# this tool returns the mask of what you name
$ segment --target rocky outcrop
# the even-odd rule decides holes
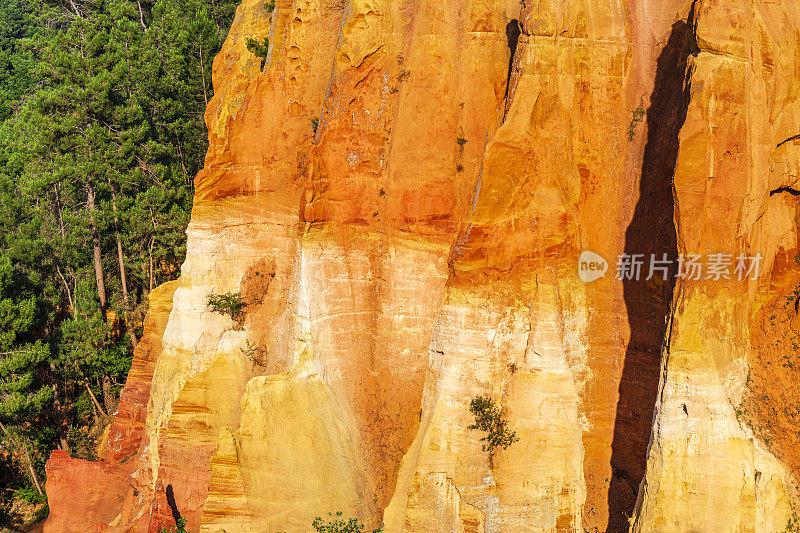
[[[782,531],[792,521],[799,453],[791,446],[800,400],[791,390],[800,343],[773,350],[773,341],[796,331],[797,249],[796,181],[800,178],[798,62],[800,14],[791,0],[510,1],[279,0],[273,13],[259,0],[244,0],[215,67],[215,96],[206,112],[210,143],[205,169],[198,175],[185,264],[173,290],[170,318],[141,344],[109,440],[105,464],[80,464],[87,498],[71,509],[66,492],[77,487],[63,453],[52,456],[47,488],[52,512],[49,531],[154,531],[174,524],[167,488],[191,531],[309,531],[313,517],[338,511],[390,532],[663,531]],[[680,254],[762,255],[760,276],[694,280],[675,276]],[[520,441],[490,458],[471,424],[468,402],[479,394],[497,401]],[[646,262],[640,279],[614,279],[619,256],[666,259],[672,266],[650,277]],[[240,322],[207,309],[207,295],[239,291],[249,306]],[[605,277],[585,284],[576,273],[581,251],[590,249],[611,263]],[[245,50],[247,37],[271,39],[265,63]],[[782,388],[768,391],[775,361],[790,361],[778,374]],[[151,303],[151,320],[159,324],[164,312]],[[784,327],[767,324],[780,312]],[[118,487],[99,499],[100,486]]]
[[[51,513],[43,526],[46,533],[68,531],[108,531],[110,525],[118,523],[120,512],[126,501],[126,495],[139,496],[136,488],[129,494],[133,486],[131,476],[147,430],[145,424],[150,387],[155,363],[161,353],[161,342],[172,306],[172,299],[177,283],[169,282],[158,287],[148,295],[149,311],[144,324],[144,334],[135,350],[133,362],[125,386],[120,393],[120,403],[112,422],[107,428],[100,445],[99,454],[103,461],[93,462],[72,458],[64,451],[54,451],[46,465],[47,477],[46,490]]]

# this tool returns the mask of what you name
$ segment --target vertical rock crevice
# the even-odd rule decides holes
[[[623,281],[623,293],[630,330],[630,337],[625,355],[614,427],[611,462],[612,472],[608,495],[609,515],[607,531],[628,531],[628,518],[633,514],[639,486],[644,475],[654,410],[658,392],[662,350],[664,346],[677,272],[678,242],[674,218],[675,208],[673,181],[679,146],[679,133],[686,118],[690,96],[690,75],[687,69],[687,59],[695,50],[692,8],[687,21],[682,20],[674,24],[667,44],[658,58],[654,88],[646,115],[647,137],[643,158],[638,202],[626,231],[624,252],[632,261],[641,260],[641,270]],[[665,277],[659,266],[667,267]],[[654,266],[651,278],[651,257]]]
[[[505,93],[504,96],[504,101],[508,99],[509,90],[515,57],[519,39],[522,32],[520,22],[516,19],[512,19],[506,26],[506,34],[508,45],[510,51]]]

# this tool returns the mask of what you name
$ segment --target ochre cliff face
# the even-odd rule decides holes
[[[100,464],[53,454],[46,486],[52,512],[44,531],[151,531],[174,525],[167,492],[192,531],[308,532],[313,518],[337,511],[389,532],[661,531],[666,532],[783,531],[792,520],[800,462],[798,435],[800,360],[796,184],[800,177],[800,9],[794,0],[528,0],[524,2],[493,0],[279,0],[271,15],[259,0],[244,0],[215,67],[215,96],[206,112],[211,148],[197,181],[182,278],[152,294],[148,333],[139,348]],[[687,280],[670,273],[642,281],[613,279],[618,254],[675,259],[693,253],[763,256],[758,279]],[[488,458],[467,407],[477,394],[494,397],[520,441]],[[243,322],[210,312],[205,303],[210,293],[240,292],[249,304]],[[580,251],[593,250],[612,263],[605,278],[586,284],[576,275]],[[265,64],[246,50],[246,39],[269,36],[271,45]]]

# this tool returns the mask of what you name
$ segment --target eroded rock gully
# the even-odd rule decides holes
[[[173,507],[189,520],[189,531],[309,531],[312,518],[335,510],[391,532],[661,531],[666,532],[783,531],[792,523],[798,470],[798,332],[797,190],[800,177],[800,9],[794,0],[506,1],[279,0],[270,14],[260,0],[244,0],[215,67],[215,96],[207,109],[210,143],[205,169],[199,174],[182,278],[153,292],[148,325],[98,464],[54,454],[48,465],[47,490],[51,512],[44,531],[151,531],[174,525]],[[638,281],[613,279],[620,253],[675,259],[692,253],[763,256],[758,279],[675,279],[676,270]],[[493,396],[521,440],[488,461],[468,411],[469,400],[480,393]],[[207,310],[209,292],[241,291],[250,304],[241,324]],[[589,284],[577,278],[578,255],[587,248],[610,260],[609,274]],[[245,48],[245,38],[267,36],[272,44],[264,66]]]

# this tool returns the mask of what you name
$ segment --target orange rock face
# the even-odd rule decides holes
[[[68,454],[61,450],[55,450],[47,463],[47,487],[48,503],[52,508],[43,531],[76,531],[97,532],[106,530],[105,524],[112,522],[122,505],[125,496],[128,473],[116,465],[104,462],[94,462],[70,458]]]
[[[205,168],[195,179],[195,199],[182,278],[153,297],[149,333],[138,348],[102,463],[89,464],[54,454],[48,467],[49,531],[154,531],[174,524],[167,491],[192,531],[309,531],[313,518],[337,511],[388,532],[783,531],[795,519],[799,398],[793,389],[798,358],[797,182],[800,177],[800,14],[792,0],[506,1],[279,0],[273,13],[259,0],[244,0],[215,66],[215,95],[207,110],[210,144]],[[489,458],[468,406],[478,394],[492,396],[520,440]],[[679,255],[762,256],[756,277],[678,277]],[[211,293],[239,292],[247,304],[245,318],[235,321],[206,307]],[[578,275],[579,256],[589,249],[608,261],[606,276],[586,284]],[[644,258],[640,279],[616,279],[619,255]],[[245,49],[246,38],[268,36],[272,46],[264,64]],[[650,271],[650,257],[670,262],[665,271]]]

